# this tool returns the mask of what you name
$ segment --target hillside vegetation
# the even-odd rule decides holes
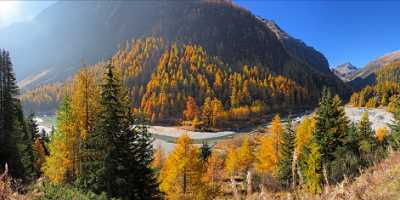
[[[350,104],[354,106],[373,108],[381,106],[388,106],[388,111],[394,112],[396,103],[395,103],[399,97],[399,87],[398,83],[400,79],[400,61],[396,61],[388,64],[380,68],[376,73],[376,84],[367,86],[359,91],[353,94],[350,99]]]
[[[217,127],[228,126],[225,121],[234,121],[238,123],[251,117],[255,123],[263,116],[271,112],[287,111],[298,108],[306,108],[316,105],[315,99],[320,95],[316,89],[317,85],[306,87],[287,78],[273,73],[261,66],[252,66],[244,65],[240,70],[236,70],[216,57],[208,55],[201,46],[189,44],[178,45],[174,43],[168,44],[163,39],[151,37],[133,41],[122,48],[110,59],[113,64],[119,72],[126,86],[131,106],[135,112],[143,112],[153,123],[160,122],[185,122],[196,126]],[[81,76],[85,76],[85,70],[81,70],[71,79],[71,83],[65,83],[66,89],[62,89],[63,85],[59,84],[45,85],[24,94],[20,97],[26,111],[34,111],[39,113],[54,110],[55,106],[59,104],[60,98],[67,94],[71,85],[77,84]],[[103,71],[103,64],[99,63],[98,65],[86,68],[95,76],[86,78],[96,83]]]

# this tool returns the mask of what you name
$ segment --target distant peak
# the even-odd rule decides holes
[[[355,70],[358,68],[356,67],[350,62],[346,62],[346,63],[341,64],[336,67],[335,69],[341,69],[345,68]]]

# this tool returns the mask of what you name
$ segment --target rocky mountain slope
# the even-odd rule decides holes
[[[355,90],[359,90],[368,85],[375,83],[376,75],[377,70],[386,65],[400,60],[400,51],[395,51],[386,54],[372,61],[371,61],[365,66],[361,69],[352,74],[348,79]]]
[[[220,57],[225,62],[231,65],[236,70],[240,70],[243,64],[256,65],[267,69],[274,73],[286,76],[306,87],[317,81],[321,87],[325,85],[344,94],[346,90],[342,82],[329,71],[326,59],[319,53],[298,40],[294,39],[286,34],[281,30],[277,32],[274,28],[258,18],[248,11],[228,1],[192,1],[188,2],[164,1],[60,1],[45,10],[32,21],[16,25],[0,30],[0,44],[13,53],[16,70],[21,86],[28,89],[43,84],[63,80],[73,74],[79,67],[82,61],[89,65],[110,57],[116,50],[118,46],[133,38],[143,37],[151,35],[164,38],[167,42],[190,43],[195,43],[204,47],[208,54]]]
[[[332,70],[334,74],[344,81],[348,82],[351,77],[356,73],[357,73],[358,69],[358,68],[353,65],[349,62],[339,65],[333,69]]]
[[[315,70],[326,73],[329,73],[329,65],[327,60],[323,54],[311,47],[306,44],[302,41],[291,36],[279,27],[274,21],[265,19],[261,19],[266,25],[270,30],[274,32],[278,39],[282,44],[286,51],[293,57],[306,64],[310,66]]]

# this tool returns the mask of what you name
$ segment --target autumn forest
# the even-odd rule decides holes
[[[400,111],[400,55],[395,52],[372,61],[364,68],[357,68],[348,63],[332,69],[323,54],[287,33],[272,20],[264,19],[228,0],[201,0],[190,2],[159,1],[105,2],[56,2],[34,21],[30,41],[22,43],[45,48],[34,52],[12,43],[0,44],[0,200],[162,200],[194,200],[334,199],[397,199],[400,186]],[[61,43],[47,42],[54,34],[62,38]],[[34,44],[44,38],[49,46]],[[34,55],[39,52],[45,55],[37,59]],[[60,16],[59,23],[51,20]],[[17,30],[10,26],[9,33]],[[27,72],[19,68],[23,64]],[[54,46],[60,51],[55,54]],[[0,26],[0,43],[2,35]]]

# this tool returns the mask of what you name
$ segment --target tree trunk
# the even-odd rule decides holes
[[[268,198],[268,194],[267,193],[264,185],[261,185],[260,187],[261,191],[259,197],[260,200],[270,200],[270,198]]]
[[[250,197],[251,196],[253,191],[252,190],[252,175],[250,170],[248,170],[247,175],[247,179],[246,177],[247,183],[247,197]]]
[[[326,165],[323,165],[323,172],[324,178],[326,185],[329,185],[329,182],[327,172]]]
[[[292,177],[292,189],[294,189],[296,185],[296,176],[297,160],[297,154],[295,150],[293,154],[292,167],[291,171]]]
[[[239,193],[237,188],[236,183],[234,176],[231,176],[231,184],[233,192],[233,196],[235,200],[240,200],[240,198]]]

